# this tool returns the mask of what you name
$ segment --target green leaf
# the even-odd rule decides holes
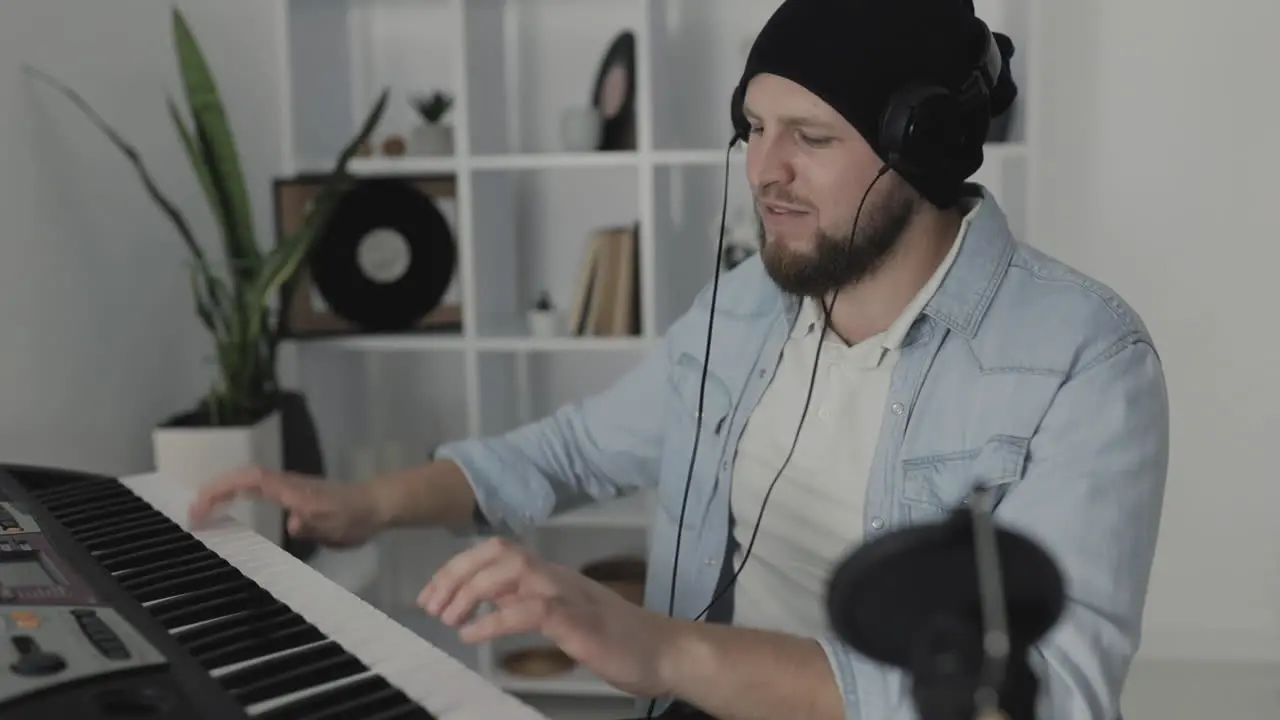
[[[202,277],[201,268],[193,262],[190,269],[190,276],[192,291],[198,316],[207,329],[216,336],[221,331],[221,322],[208,297],[207,292],[202,284]]]
[[[255,239],[252,209],[235,141],[216,82],[196,38],[181,11],[175,7],[172,12],[174,40],[185,93],[191,112],[199,149],[203,151],[212,186],[217,196],[216,207],[226,214],[231,231],[226,234],[228,262],[235,277],[243,277],[245,261],[258,261],[261,255]]]
[[[264,306],[295,273],[307,256],[319,231],[328,220],[339,196],[348,186],[351,177],[346,171],[347,166],[361,145],[372,133],[380,121],[385,111],[390,93],[389,89],[384,89],[367,116],[358,133],[342,151],[327,182],[315,199],[310,213],[299,231],[283,241],[269,252],[264,261],[255,286],[253,296],[259,299]]]
[[[173,203],[161,191],[155,182],[136,148],[130,144],[116,131],[76,92],[50,75],[31,66],[24,64],[24,71],[60,92],[85,114],[133,165],[149,195],[175,226],[180,236],[196,260],[206,266],[206,258],[185,218]]]
[[[210,206],[210,210],[222,233],[224,247],[228,250],[236,246],[235,234],[237,230],[234,215],[220,179],[215,162],[208,151],[203,137],[194,136],[171,97],[167,97],[166,102],[169,114],[181,142],[182,148]]]

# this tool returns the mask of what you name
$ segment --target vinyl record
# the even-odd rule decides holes
[[[604,121],[602,134],[597,149],[604,151],[633,150],[636,146],[636,68],[636,39],[631,31],[623,31],[611,42],[602,60],[592,92],[592,104],[601,114]]]
[[[310,270],[314,284],[332,311],[367,331],[406,331],[440,303],[453,277],[458,253],[447,221],[430,197],[404,181],[393,179],[362,180],[339,199],[326,229],[316,240],[310,258]]]

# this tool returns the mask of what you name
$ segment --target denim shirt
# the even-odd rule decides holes
[[[971,186],[985,195],[950,272],[909,332],[893,374],[860,522],[866,538],[915,523],[936,521],[960,504],[977,479],[999,488],[996,521],[1039,542],[1058,562],[1067,583],[1067,608],[1060,622],[1033,651],[1032,664],[1040,677],[1041,718],[1114,720],[1131,659],[1136,652],[1162,506],[1169,452],[1169,409],[1161,362],[1142,320],[1112,289],[1012,237],[1002,210],[985,189]],[[668,608],[673,556],[694,438],[711,296],[709,285],[665,335],[661,344],[609,389],[503,435],[445,444],[436,455],[458,462],[474,487],[484,530],[522,532],[564,510],[655,485],[658,504],[652,528],[645,606],[664,614]],[[701,430],[681,541],[674,617],[692,620],[732,572],[731,470],[742,429],[774,373],[799,303],[772,283],[757,256],[720,277]],[[836,676],[849,720],[915,719],[907,677],[828,636],[817,638]],[[707,615],[707,621],[731,622],[731,600]]]

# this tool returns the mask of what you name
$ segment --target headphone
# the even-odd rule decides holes
[[[990,121],[991,97],[1000,78],[1007,70],[1001,51],[986,23],[974,17],[974,32],[978,34],[979,49],[966,79],[957,92],[932,84],[910,83],[893,94],[881,116],[878,142],[885,161],[863,194],[853,219],[850,243],[854,240],[860,215],[874,185],[893,168],[908,179],[941,180],[967,177],[979,167]],[[714,270],[694,438],[678,523],[670,583],[668,615],[673,615],[682,535],[704,415],[705,390],[710,364],[713,325],[720,278],[727,209],[729,162],[733,145],[748,140],[750,127],[742,110],[746,79],[734,91],[730,114],[734,132],[726,151],[720,235],[714,261]],[[732,588],[750,556],[771,493],[794,454],[812,398],[824,339],[829,329],[831,307],[823,302],[824,321],[813,363],[807,394],[789,451],[767,489],[742,559],[730,577],[692,621],[697,622]],[[657,698],[649,701],[645,719],[653,720]]]
[[[990,128],[992,97],[1002,76],[1008,72],[1001,49],[989,27],[975,16],[972,20],[976,48],[968,75],[955,91],[936,84],[913,82],[901,87],[891,95],[881,115],[876,138],[870,138],[889,166],[909,179],[947,181],[969,177],[981,164],[981,151]],[[747,84],[745,79],[733,92],[730,111],[734,132],[732,144],[747,141],[750,127],[742,109]]]

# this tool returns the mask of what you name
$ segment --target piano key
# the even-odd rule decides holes
[[[323,642],[325,635],[312,625],[304,622],[277,630],[259,631],[236,640],[224,640],[205,649],[188,648],[201,664],[212,671],[246,661],[280,652],[300,648],[314,643]]]
[[[312,694],[283,708],[259,713],[255,720],[281,720],[304,717],[308,720],[321,720],[325,718],[362,717],[370,713],[402,708],[406,699],[400,691],[380,676],[370,675],[353,682],[341,684],[324,691]]]
[[[308,646],[241,663],[217,674],[221,681],[238,670],[244,678],[255,678],[253,668],[260,668],[254,684],[240,686],[250,715],[271,720],[334,720],[351,715],[335,713],[342,699],[349,699],[362,720],[433,717],[443,720],[548,720],[542,715],[353,594],[336,585],[287,552],[231,519],[223,519],[209,528],[191,531],[186,525],[186,512],[194,493],[156,474],[123,479],[123,483],[223,560],[361,662],[360,668],[333,654],[327,662],[308,653]],[[218,631],[203,631],[200,624],[175,629],[175,637],[193,643],[212,638],[235,627],[234,602],[215,609],[223,615],[203,620]],[[305,653],[319,664],[311,675],[276,672],[293,653]],[[416,703],[411,707],[399,707],[372,690],[380,678]],[[272,604],[257,606],[257,621],[269,616]],[[317,705],[309,699],[327,697],[334,701]],[[205,568],[208,558],[199,558]]]

